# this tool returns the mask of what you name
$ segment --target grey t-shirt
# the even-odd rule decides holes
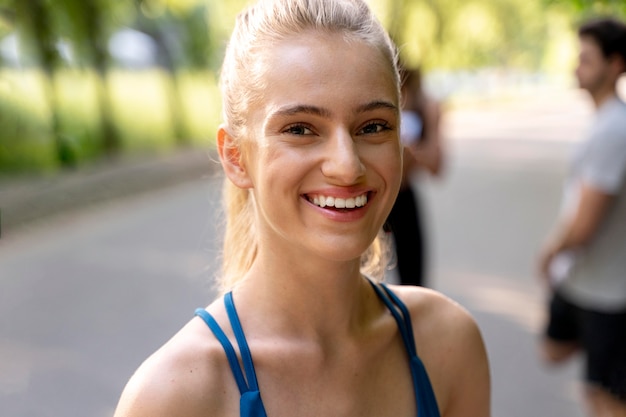
[[[589,244],[575,252],[574,262],[569,274],[561,285],[561,290],[575,302],[583,307],[608,312],[626,309],[626,104],[616,97],[604,102],[597,112],[589,133],[588,139],[580,144],[573,159],[566,193],[569,205],[577,203],[577,187],[582,182],[600,191],[614,196],[614,200],[596,233]]]

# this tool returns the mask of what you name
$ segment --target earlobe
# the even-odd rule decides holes
[[[252,188],[252,184],[243,160],[240,150],[240,145],[231,134],[227,131],[226,127],[223,125],[219,127],[217,134],[217,148],[222,166],[226,175],[231,181],[235,185],[240,188]]]
[[[609,58],[609,62],[613,67],[616,72],[617,77],[619,78],[621,74],[623,74],[626,70],[626,59],[620,55],[619,54],[615,54]]]

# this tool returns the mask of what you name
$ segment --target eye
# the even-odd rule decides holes
[[[383,132],[391,129],[389,125],[389,123],[382,121],[378,121],[374,122],[369,122],[358,132],[361,134],[375,134]]]
[[[309,135],[313,134],[312,130],[307,126],[303,124],[294,124],[287,127],[283,130],[283,133],[285,133],[293,135]]]

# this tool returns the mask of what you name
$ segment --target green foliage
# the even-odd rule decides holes
[[[577,22],[591,17],[600,16],[611,16],[626,17],[626,1],[622,0],[544,0],[545,5],[548,7],[559,7],[565,9]]]
[[[0,75],[0,173],[29,170],[35,167],[37,171],[45,172],[55,169],[57,164],[53,143],[50,137],[47,109],[42,105],[44,101],[41,92],[42,74],[37,72],[26,74],[18,74],[14,72],[2,71]]]
[[[420,65],[427,69],[463,70],[490,67],[514,68],[530,71],[570,71],[575,46],[572,40],[577,23],[588,17],[600,15],[626,16],[626,1],[621,0],[401,0],[373,0],[374,8],[400,47],[403,60],[412,66]]]
[[[194,144],[205,146],[214,142],[216,132],[218,127],[221,122],[221,98],[214,73],[207,71],[188,71],[182,72],[178,75],[178,87],[183,98],[184,114],[185,115],[184,124],[186,125],[190,140]]]
[[[183,144],[208,144],[219,121],[218,102],[214,76],[206,71],[218,68],[225,29],[223,18],[215,13],[243,5],[233,2],[186,0],[138,0],[123,2],[107,0],[0,0],[0,37],[19,28],[22,46],[26,46],[25,71],[4,70],[3,77],[15,88],[0,90],[0,172],[15,171],[45,171],[58,168],[63,161],[83,164],[99,157],[104,153],[164,151]],[[165,64],[166,72],[161,68],[138,72],[113,70],[107,48],[108,37],[116,31],[128,26],[143,30],[155,38],[161,47],[161,64]],[[59,41],[72,47],[71,61],[63,61],[57,49]],[[12,94],[16,90],[30,91],[35,94]],[[201,114],[200,110],[207,110],[210,114]],[[32,68],[35,63],[42,71]]]
[[[24,172],[50,172],[60,168],[51,131],[50,113],[43,98],[43,87],[45,76],[39,71],[20,71],[6,69],[0,72],[0,174]],[[167,84],[173,82],[168,73],[161,70],[138,71],[119,71],[112,72],[108,78],[108,86],[111,92],[115,123],[122,139],[122,151],[126,153],[159,153],[173,149],[176,145],[167,95]],[[57,71],[54,78],[61,134],[75,156],[79,165],[89,163],[102,155],[100,136],[100,115],[97,103],[96,83],[99,77],[91,70],[68,70]],[[186,117],[183,121],[190,135],[190,144],[198,146],[211,146],[220,118],[220,101],[213,74],[206,72],[183,72],[177,76]]]
[[[414,1],[399,0],[384,2],[393,11],[382,14],[388,18],[386,23],[400,47],[402,58],[410,65],[421,65],[427,68],[466,69],[497,66],[530,69],[538,69],[542,64],[545,53],[549,45],[548,35],[549,28],[542,0],[430,0]]]

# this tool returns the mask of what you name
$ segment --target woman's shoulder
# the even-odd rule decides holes
[[[445,322],[451,325],[459,325],[473,323],[472,317],[466,309],[457,302],[440,292],[435,290],[424,287],[407,285],[387,285],[401,300],[407,307],[411,313],[412,318],[416,319],[420,322],[426,321]],[[451,323],[448,321],[452,318],[456,319]]]
[[[388,286],[403,302],[407,307],[410,313],[418,350],[427,351],[432,346],[434,351],[439,351],[439,348],[446,344],[450,345],[450,349],[456,350],[459,345],[474,344],[482,340],[477,324],[469,311],[457,302],[440,292],[423,287],[400,285]]]
[[[440,292],[425,288],[410,286],[389,286],[406,305],[411,315],[417,352],[426,367],[443,414],[450,415],[466,415],[463,410],[475,410],[471,415],[482,416],[488,415],[490,384],[489,368],[486,350],[480,330],[473,316],[460,304]]]
[[[237,389],[228,364],[223,348],[201,319],[195,317],[165,344],[142,363],[125,386],[114,417],[155,417],[176,415],[190,417],[210,415],[215,416],[223,415],[230,401],[225,400],[226,396]]]

